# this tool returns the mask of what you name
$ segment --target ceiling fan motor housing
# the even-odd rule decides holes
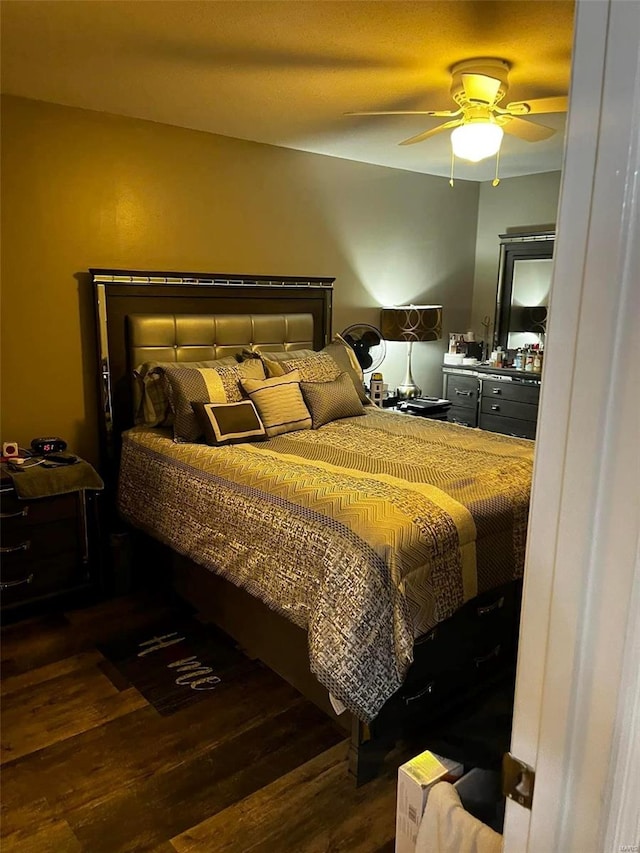
[[[493,105],[499,103],[505,96],[509,88],[508,79],[510,64],[505,60],[493,58],[480,58],[460,62],[451,67],[452,81],[450,92],[453,99],[460,107],[467,107],[477,105]],[[482,80],[475,81],[474,77],[485,77],[498,82],[497,91],[494,83],[489,94],[484,94]]]

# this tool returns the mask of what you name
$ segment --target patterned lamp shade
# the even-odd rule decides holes
[[[408,305],[381,308],[381,332],[384,339],[390,341],[421,342],[439,340],[442,336],[442,306],[436,305]]]

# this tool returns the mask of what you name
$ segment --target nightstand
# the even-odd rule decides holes
[[[101,573],[99,556],[97,503],[98,491],[85,489],[44,497],[24,499],[19,497],[10,477],[4,473],[0,479],[0,531],[1,535],[0,602],[3,616],[21,616],[50,601],[69,603],[98,590]]]

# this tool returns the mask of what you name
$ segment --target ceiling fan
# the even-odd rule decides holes
[[[502,139],[503,131],[529,142],[537,142],[548,138],[556,132],[553,128],[527,121],[528,116],[540,114],[567,112],[567,96],[550,97],[524,101],[509,102],[503,107],[498,105],[505,99],[509,88],[508,77],[510,65],[507,61],[495,58],[480,58],[459,62],[451,68],[452,80],[450,94],[458,106],[458,110],[374,111],[350,112],[346,115],[421,115],[448,118],[446,122],[401,141],[399,145],[409,145],[424,141],[448,129],[452,129],[452,148],[455,155],[475,162],[498,153]]]

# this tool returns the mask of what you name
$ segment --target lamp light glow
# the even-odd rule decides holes
[[[473,121],[459,126],[451,132],[451,142],[454,155],[459,158],[467,160],[474,163],[497,154],[500,148],[504,133],[500,126],[490,121]]]

